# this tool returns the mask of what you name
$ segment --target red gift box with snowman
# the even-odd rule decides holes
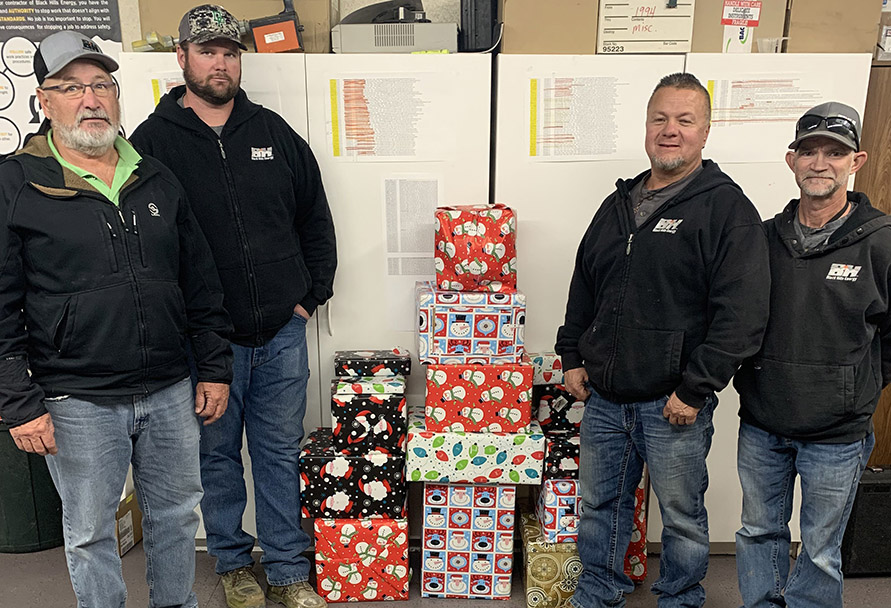
[[[513,564],[515,490],[513,486],[441,484],[426,483],[424,487],[424,512],[421,592],[423,597],[509,599],[511,592],[511,576]]]
[[[501,432],[520,432],[527,429],[531,421],[531,404],[533,367],[525,357],[522,363],[491,364],[485,365],[438,364],[428,365],[426,375],[425,427],[427,431]]]
[[[516,292],[517,281],[516,264],[516,218],[513,210],[502,204],[488,205],[463,205],[438,208],[435,214],[436,233],[434,262],[437,277],[436,282],[440,289],[460,291]]]

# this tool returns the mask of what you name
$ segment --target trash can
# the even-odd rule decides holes
[[[61,501],[50,476],[44,457],[23,452],[17,448],[6,425],[0,422],[0,553],[23,553],[43,550],[63,545]]]

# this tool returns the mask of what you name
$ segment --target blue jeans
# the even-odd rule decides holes
[[[199,604],[192,589],[195,573],[195,535],[199,520],[195,510],[202,495],[198,459],[199,423],[194,412],[194,396],[187,379],[145,396],[86,398],[69,397],[45,402],[54,424],[58,454],[47,457],[48,467],[63,504],[63,526],[66,558],[74,591],[80,608],[125,608],[126,594],[115,534],[115,514],[119,504],[129,465],[133,465],[136,494],[143,516],[143,538],[150,606],[195,608]]]
[[[255,539],[241,528],[246,504],[246,491],[241,453],[243,436],[246,432],[254,485],[258,539],[263,552],[261,559],[270,585],[286,585],[308,579],[310,563],[302,554],[312,543],[301,527],[299,468],[300,445],[304,435],[303,422],[306,406],[306,390],[309,374],[306,340],[306,320],[296,314],[272,339],[260,348],[232,345],[234,356],[234,379],[231,385],[227,411],[216,423],[201,428],[201,475],[206,494],[201,503],[209,553],[217,558],[216,571],[219,575],[254,563],[251,554]]]
[[[708,484],[706,461],[713,432],[712,418],[717,399],[709,398],[692,425],[674,427],[661,415],[668,397],[646,402],[619,404],[608,401],[593,391],[586,404],[581,428],[580,472],[582,509],[578,539],[580,557],[584,569],[570,603],[576,608],[594,608],[625,605],[624,594],[634,590],[633,582],[623,573],[624,557],[631,539],[634,511],[634,493],[642,474],[643,464],[647,463],[652,486],[658,499],[664,525],[659,579],[651,586],[661,608],[702,607],[706,595],[700,583],[706,573],[709,551],[707,517],[703,496]]]
[[[875,443],[873,433],[858,442],[843,444],[826,444],[790,440],[741,422],[738,445],[738,471],[743,491],[742,527],[736,534],[737,563],[740,591],[746,608],[760,608],[789,606],[805,608],[842,607],[843,581],[841,570],[841,544],[859,481]],[[789,572],[790,531],[788,525],[791,518],[795,475],[800,476],[802,495],[800,518],[802,550],[790,577]]]

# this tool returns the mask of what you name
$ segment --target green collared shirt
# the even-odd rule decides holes
[[[123,186],[134,172],[142,158],[129,142],[121,136],[117,136],[114,146],[118,153],[119,157],[115,167],[114,177],[110,187],[101,179],[87,171],[68,162],[60,155],[53,142],[52,135],[52,128],[47,133],[46,138],[49,146],[55,158],[59,163],[87,181],[91,185],[114,204],[119,206],[119,195]]]

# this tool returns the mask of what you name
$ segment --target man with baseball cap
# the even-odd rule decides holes
[[[47,36],[34,55],[37,95],[50,128],[29,138],[23,149],[0,163],[0,355],[0,415],[19,449],[44,455],[62,502],[66,559],[78,607],[124,607],[126,595],[115,533],[115,515],[130,463],[133,467],[137,498],[142,510],[147,577],[152,606],[194,608],[198,603],[193,590],[197,507],[202,494],[199,463],[199,416],[208,425],[224,413],[232,374],[232,355],[227,336],[231,329],[212,255],[175,176],[159,162],[139,154],[118,132],[121,118],[116,83],[110,74],[119,66],[90,39],[70,30]],[[186,353],[187,341],[196,363],[198,383],[194,393]]]
[[[151,116],[135,130],[133,145],[165,162],[181,180],[217,262],[225,294],[224,305],[233,318],[234,378],[227,411],[218,425],[202,428],[201,449],[202,482],[206,493],[201,503],[209,553],[214,556],[230,608],[262,608],[266,599],[253,571],[253,536],[243,530],[242,521],[247,502],[241,453],[244,434],[249,448],[256,506],[257,535],[268,586],[266,597],[290,608],[322,608],[325,604],[308,582],[310,562],[303,554],[312,543],[301,527],[299,460],[309,372],[306,333],[309,316],[332,295],[336,258],[334,228],[318,165],[307,143],[276,113],[250,101],[241,87],[241,46],[237,20],[221,6],[202,5],[188,11],[181,21],[177,55],[186,84],[166,93]]]
[[[874,444],[872,418],[882,388],[891,380],[891,218],[871,206],[865,194],[846,190],[848,180],[866,163],[867,153],[860,150],[861,123],[857,111],[843,103],[829,102],[810,109],[798,120],[794,139],[785,157],[800,189],[800,200],[792,200],[781,213],[765,223],[769,238],[771,291],[770,316],[761,351],[743,364],[733,380],[741,400],[738,448],[738,471],[743,490],[742,526],[736,537],[739,586],[746,608],[779,606],[838,607],[843,604],[840,546],[858,483]],[[802,550],[789,577],[790,520],[796,474],[800,477],[802,493],[800,519]]]

